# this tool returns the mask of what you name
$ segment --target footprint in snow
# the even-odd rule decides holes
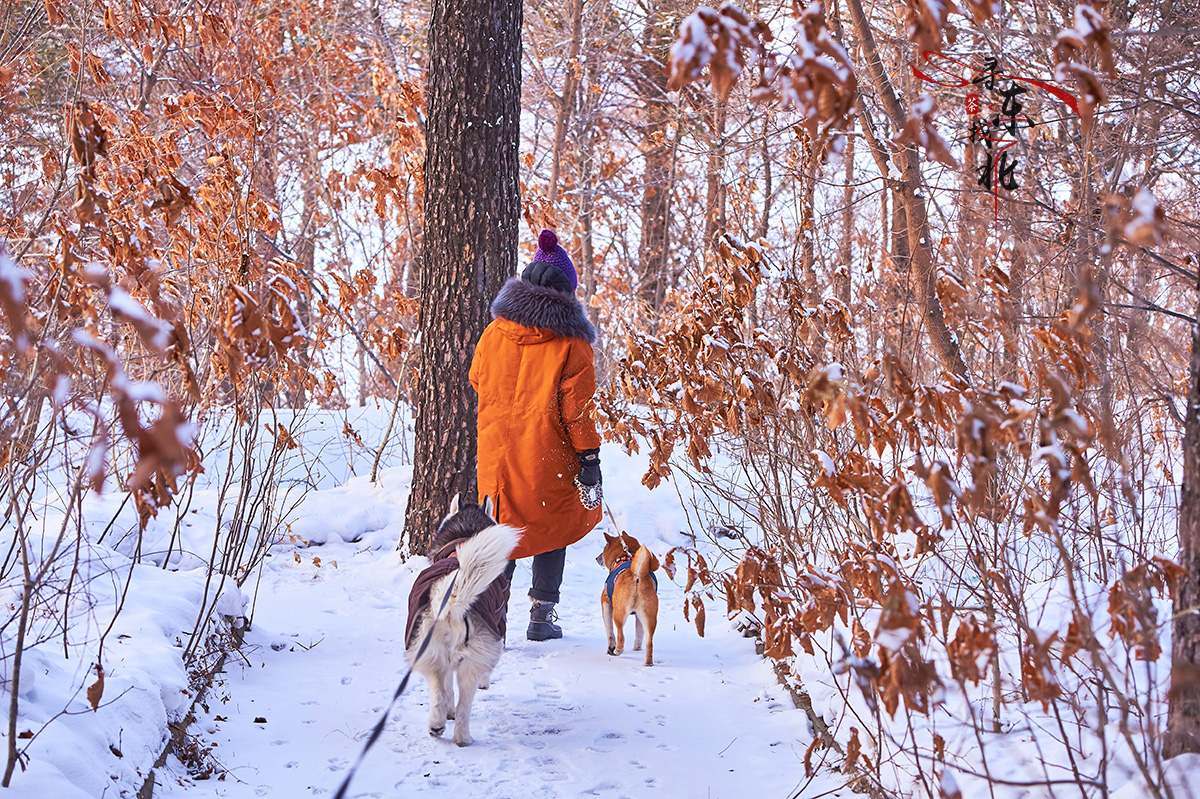
[[[593,788],[584,792],[587,795],[600,795],[601,792],[605,792],[617,790],[621,787],[618,783],[611,781],[604,781]]]
[[[560,762],[556,756],[552,755],[545,755],[534,758],[534,764],[542,768],[553,768],[558,766]]]

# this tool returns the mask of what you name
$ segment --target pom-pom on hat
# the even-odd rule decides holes
[[[565,249],[559,245],[556,232],[545,228],[538,237],[538,248],[533,259],[534,262],[541,262],[549,264],[557,268],[569,282],[572,292],[577,289],[578,281],[576,271],[572,261]]]

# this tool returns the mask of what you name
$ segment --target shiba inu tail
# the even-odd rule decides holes
[[[658,562],[656,557],[645,546],[640,546],[633,557],[630,569],[634,576],[635,583],[641,583],[651,579],[651,573],[658,568]]]
[[[484,591],[506,568],[511,554],[519,542],[522,531],[507,525],[495,525],[480,532],[458,546],[457,555],[459,566],[450,597],[443,615],[453,619],[462,619],[478,595]],[[441,596],[433,602],[434,609],[440,605]]]

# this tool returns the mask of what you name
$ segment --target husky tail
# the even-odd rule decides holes
[[[474,601],[507,567],[511,554],[519,542],[521,531],[507,525],[498,524],[483,530],[458,546],[457,553],[459,564],[452,592],[443,615],[453,619],[462,619]],[[440,606],[440,595],[433,605],[434,609]]]

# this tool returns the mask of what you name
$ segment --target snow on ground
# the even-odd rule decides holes
[[[569,550],[560,614],[566,638],[541,644],[526,641],[528,562],[519,565],[510,608],[510,637],[489,691],[477,695],[471,748],[427,736],[428,688],[416,675],[352,785],[349,796],[394,797],[443,794],[464,797],[680,796],[850,797],[844,776],[826,768],[807,781],[803,759],[811,738],[807,716],[794,708],[766,662],[725,622],[721,598],[710,604],[705,639],[681,616],[682,588],[660,574],[661,607],[654,668],[643,667],[640,652],[608,657],[598,601],[606,573],[595,563],[604,531],[627,530],[659,554],[691,540],[682,531],[709,523],[696,506],[691,486],[665,484],[652,493],[639,484],[646,460],[605,445],[602,455],[608,516],[599,530]],[[223,778],[195,779],[177,758],[157,772],[156,796],[183,798],[332,796],[406,670],[402,641],[409,587],[425,559],[403,560],[397,552],[410,479],[408,432],[393,435],[377,485],[367,479],[388,408],[371,409],[279,416],[303,444],[281,468],[276,504],[288,521],[286,538],[244,588],[254,622],[240,655],[232,656],[190,732],[218,763]],[[79,562],[86,585],[68,646],[53,632],[26,653],[16,728],[29,748],[27,770],[18,770],[2,799],[75,799],[134,796],[167,737],[167,723],[183,716],[192,698],[181,655],[204,594],[203,561],[237,493],[221,494],[230,463],[230,426],[215,420],[206,441],[205,471],[184,504],[161,513],[139,539],[134,511],[116,492],[85,499]],[[1023,736],[984,737],[993,770],[1020,779],[1041,754]],[[816,708],[836,727],[840,705],[827,667],[810,658],[801,671]],[[102,634],[122,593],[125,605],[103,648],[107,688],[95,712],[84,695]],[[1196,795],[1198,758],[1182,758],[1168,767],[1176,798]],[[1154,794],[1139,779],[1110,771],[1113,799],[1143,799]],[[44,507],[52,510],[59,481],[50,475]],[[74,537],[60,558],[66,566],[75,561]],[[702,542],[711,564],[721,560],[711,545]],[[47,529],[58,530],[52,513],[46,514]],[[230,607],[244,597],[231,591]],[[252,444],[260,453],[270,439]]]
[[[563,640],[537,643],[526,641],[528,560],[518,566],[510,608],[510,635],[490,690],[478,694],[473,719],[474,746],[462,749],[427,734],[428,691],[423,679],[415,675],[377,746],[370,752],[352,784],[350,796],[401,797],[432,793],[466,797],[682,796],[691,797],[790,796],[805,784],[803,756],[811,739],[807,717],[795,708],[751,643],[721,621],[710,621],[704,639],[681,617],[682,587],[662,577],[655,667],[642,666],[640,652],[608,657],[598,601],[606,572],[594,562],[611,522],[569,549],[560,612]],[[198,730],[228,774],[223,780],[192,781],[178,762],[160,776],[156,795],[183,798],[324,795],[335,791],[406,670],[402,647],[408,588],[425,559],[402,560],[396,551],[407,493],[408,470],[384,471],[377,487],[358,477],[341,487],[309,496],[292,531],[311,542],[330,529],[324,545],[277,550],[264,570],[242,660],[215,691]],[[606,498],[619,524],[660,553],[685,540],[677,496],[666,487],[650,494],[640,486],[641,464],[606,446],[604,453]],[[841,781],[833,774],[808,787],[807,796],[836,788]]]
[[[167,721],[186,712],[188,680],[175,642],[192,627],[203,590],[203,572],[169,572],[147,565],[134,566],[134,582],[125,598],[125,611],[118,616],[107,641],[104,658],[106,677],[98,709],[93,712],[82,687],[96,682],[91,660],[72,643],[66,658],[60,640],[27,650],[21,670],[20,711],[16,727],[21,746],[29,743],[28,765],[16,771],[10,789],[0,792],[6,799],[84,799],[91,797],[131,795],[144,781],[144,775],[161,752]],[[101,593],[102,579],[93,586],[92,600],[111,609],[119,597],[119,590]],[[123,572],[129,569],[128,561],[116,567]],[[2,661],[10,669],[11,657]]]
[[[71,622],[66,635],[51,612],[34,614],[21,667],[16,724],[18,750],[24,753],[8,788],[0,791],[4,799],[85,799],[89,797],[132,797],[141,788],[168,735],[167,723],[185,716],[193,696],[182,655],[207,598],[210,605],[220,589],[217,612],[240,611],[242,597],[232,581],[215,576],[206,589],[205,561],[211,556],[214,534],[228,528],[229,509],[237,502],[237,485],[221,496],[224,479],[239,459],[229,459],[232,439],[249,431],[216,414],[200,426],[205,472],[139,534],[136,508],[115,490],[84,496],[81,524],[70,523],[45,580],[51,605]],[[292,450],[280,468],[280,486],[274,497],[280,513],[286,512],[307,487],[333,487],[355,474],[369,473],[374,453],[343,432],[345,425],[380,438],[390,409],[371,407],[340,412],[323,411],[281,412],[270,416],[296,431],[303,448]],[[63,509],[75,458],[88,447],[88,438],[78,437],[76,446],[64,446],[63,462],[45,464],[32,487],[34,512],[25,523],[35,567],[52,552],[62,526]],[[0,584],[0,599],[12,617],[20,606],[23,574],[13,560],[13,528],[1,525],[0,551],[8,552],[8,574]],[[16,622],[0,630],[0,695],[7,719]],[[95,662],[102,662],[106,676],[98,707],[93,711],[85,690],[96,683]],[[248,468],[257,473],[273,439],[261,434]],[[391,461],[401,461],[408,441],[398,433],[384,455]],[[0,746],[8,747],[6,723],[0,731]],[[64,430],[89,428],[66,420]]]

